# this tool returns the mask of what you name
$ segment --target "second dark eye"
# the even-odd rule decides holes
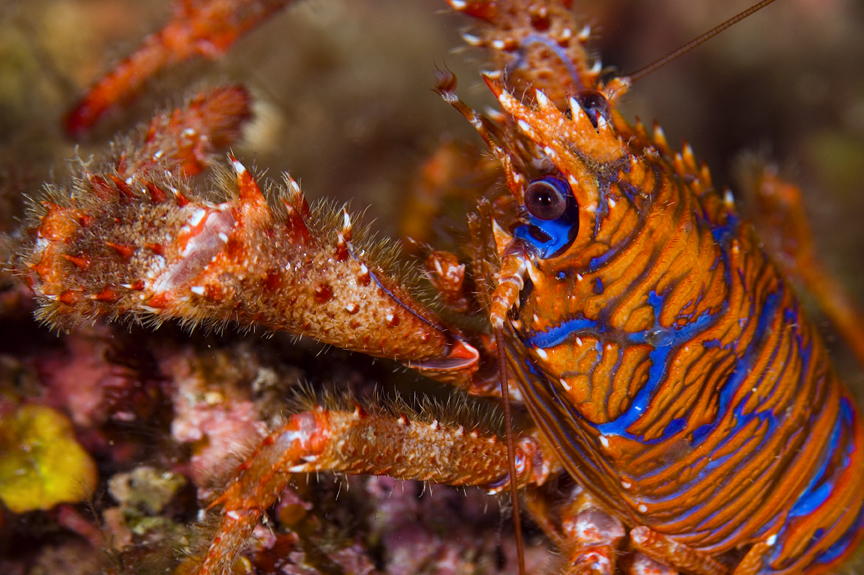
[[[607,122],[610,121],[610,109],[609,104],[605,96],[600,92],[593,90],[583,90],[575,96],[575,98],[590,120],[595,129],[598,127],[598,118],[603,117]]]

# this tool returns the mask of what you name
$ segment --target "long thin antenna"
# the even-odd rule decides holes
[[[774,2],[776,0],[761,0],[760,2],[741,12],[696,38],[690,41],[663,57],[634,72],[628,76],[630,80],[631,84],[636,81],[652,73],[688,51],[698,46],[722,32],[733,25]]]
[[[515,449],[513,437],[511,410],[509,394],[509,383],[507,375],[506,354],[504,343],[503,327],[497,326],[494,330],[496,341],[503,405],[505,429],[510,480],[509,485],[511,497],[511,504],[513,511],[513,523],[515,532],[518,567],[519,575],[525,575],[524,546],[521,527],[521,522],[518,498],[518,491],[515,461]]]

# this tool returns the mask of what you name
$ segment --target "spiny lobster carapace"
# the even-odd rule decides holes
[[[824,346],[776,267],[763,252],[750,225],[739,220],[729,193],[714,188],[707,169],[698,165],[689,147],[674,154],[660,130],[628,125],[616,109],[629,84],[627,78],[601,79],[601,69],[583,49],[590,36],[571,15],[569,1],[450,1],[451,7],[477,18],[478,30],[468,41],[490,49],[496,70],[485,78],[504,111],[481,116],[456,98],[454,77],[442,73],[438,91],[479,130],[499,164],[507,194],[481,202],[469,221],[472,242],[468,252],[477,292],[465,290],[463,263],[438,251],[429,258],[429,275],[448,303],[485,312],[490,330],[457,329],[417,300],[360,240],[348,213],[311,209],[290,177],[269,202],[243,164],[232,157],[237,185],[219,184],[228,195],[210,200],[180,177],[183,146],[125,152],[103,167],[85,166],[68,199],[54,195],[34,226],[34,240],[20,260],[41,303],[40,318],[60,327],[102,316],[147,320],[234,321],[304,334],[345,348],[401,361],[423,373],[476,394],[497,395],[500,387],[488,378],[497,354],[506,358],[512,396],[522,399],[537,428],[522,432],[515,447],[517,484],[525,488],[524,504],[567,557],[564,572],[680,572],[697,574],[822,573],[835,568],[860,541],[864,516],[864,440],[859,413],[829,364]],[[251,455],[215,504],[223,507],[217,534],[201,565],[202,574],[228,570],[246,538],[295,473],[323,470],[380,474],[501,490],[509,485],[507,450],[495,437],[432,421],[358,408],[318,408],[293,416]],[[563,500],[551,501],[540,487],[563,469],[579,484]],[[491,327],[505,337],[490,344]]]

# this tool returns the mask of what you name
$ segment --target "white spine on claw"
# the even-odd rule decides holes
[[[242,175],[247,171],[244,165],[236,159],[232,159],[231,162],[234,169],[237,175]]]

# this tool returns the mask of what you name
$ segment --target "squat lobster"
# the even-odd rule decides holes
[[[237,184],[228,197],[208,202],[176,176],[178,155],[132,153],[100,174],[85,168],[74,198],[45,208],[24,261],[41,305],[40,317],[58,326],[101,316],[243,323],[308,335],[327,343],[402,362],[424,374],[477,395],[511,394],[522,400],[537,427],[521,434],[511,450],[498,438],[434,420],[426,422],[384,412],[320,407],[295,415],[260,444],[213,506],[223,508],[217,533],[199,573],[226,573],[266,508],[273,504],[295,474],[322,470],[378,474],[457,485],[483,485],[496,492],[513,485],[523,489],[523,503],[567,557],[564,573],[663,572],[701,575],[829,572],[848,556],[861,539],[864,505],[861,420],[850,396],[830,367],[822,342],[748,224],[740,222],[730,196],[716,188],[689,148],[674,154],[660,130],[627,123],[616,110],[629,80],[602,80],[566,1],[450,1],[451,6],[479,19],[481,32],[470,43],[491,48],[496,69],[486,79],[504,112],[481,116],[455,97],[455,78],[442,74],[438,90],[480,132],[498,163],[509,194],[480,202],[469,220],[471,264],[478,293],[465,289],[457,258],[433,253],[429,268],[433,284],[446,287],[444,300],[483,310],[493,331],[457,329],[424,305],[381,265],[347,213],[310,208],[292,178],[268,201],[243,163],[231,157]],[[564,471],[579,484],[559,500],[539,488]],[[514,378],[490,382],[488,365]]]

